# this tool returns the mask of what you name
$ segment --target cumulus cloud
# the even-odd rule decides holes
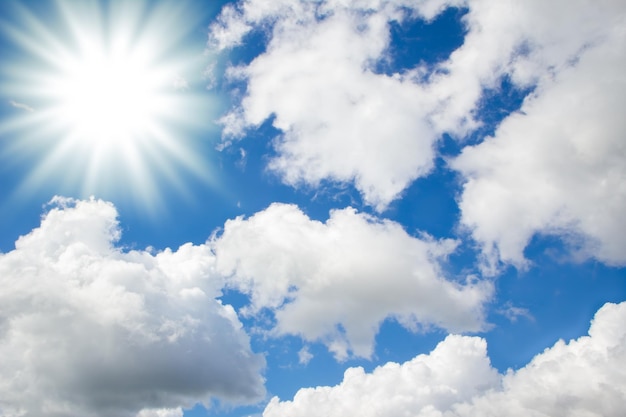
[[[286,184],[318,186],[326,180],[355,184],[365,203],[383,211],[412,181],[431,172],[437,140],[446,132],[462,141],[481,125],[481,108],[486,89],[496,89],[505,77],[516,88],[533,90],[520,112],[510,115],[484,143],[468,148],[450,165],[461,173],[464,187],[459,199],[461,222],[483,249],[483,273],[496,275],[502,262],[526,268],[525,247],[536,233],[562,236],[578,260],[592,257],[611,265],[626,264],[626,223],[620,218],[626,204],[626,152],[623,139],[626,129],[620,109],[625,108],[626,86],[624,78],[626,7],[622,1],[559,0],[555,1],[476,0],[407,2],[401,1],[290,1],[268,2],[247,0],[226,7],[209,33],[211,47],[219,51],[237,46],[252,30],[265,30],[269,39],[265,50],[247,65],[229,70],[231,75],[248,83],[241,103],[222,119],[226,142],[269,119],[281,133],[274,141],[276,155],[269,160],[269,169],[279,174]],[[465,42],[443,61],[389,74],[376,73],[376,64],[388,58],[390,23],[419,19],[430,20],[449,7],[464,8]]]
[[[408,415],[419,417],[504,416],[590,416],[617,417],[623,415],[623,405],[626,401],[626,330],[623,325],[626,315],[626,303],[616,304],[608,303],[597,312],[587,336],[568,342],[560,341],[535,357],[528,365],[516,371],[510,370],[502,376],[490,365],[484,340],[477,337],[450,335],[428,355],[420,355],[403,364],[389,363],[376,369],[371,373],[365,373],[362,368],[351,368],[346,371],[342,382],[338,386],[300,389],[292,401],[282,401],[274,397],[263,412],[264,417],[299,417],[324,415],[329,417],[351,415],[389,417]]]
[[[317,186],[324,180],[354,183],[366,202],[381,211],[414,180],[429,173],[433,165],[436,143],[444,132],[463,139],[480,125],[480,105],[485,89],[496,88],[503,77],[507,77],[518,87],[528,88],[567,69],[582,52],[600,43],[623,11],[622,2],[556,1],[547,5],[542,1],[487,0],[375,1],[276,1],[246,0],[224,8],[209,34],[209,44],[215,51],[236,47],[251,30],[269,30],[267,48],[248,65],[232,69],[229,74],[247,81],[246,93],[240,104],[222,119],[226,141],[273,117],[273,125],[283,133],[275,141],[276,156],[269,162],[269,168],[278,173],[287,184]],[[431,20],[450,6],[467,10],[462,22],[467,32],[463,44],[442,62],[421,64],[411,69],[400,69],[392,75],[377,73],[376,64],[389,58],[390,22],[404,22],[410,19]]]
[[[462,214],[461,221],[483,247],[488,270],[495,270],[499,260],[523,267],[526,263],[524,250],[531,238],[538,233],[562,236],[578,258],[592,257],[611,265],[626,265],[626,223],[622,220],[626,204],[626,122],[621,111],[626,105],[626,78],[621,70],[626,64],[626,25],[623,19],[621,27],[607,27],[607,35],[600,44],[591,46],[569,67],[542,81],[535,92],[526,99],[521,109],[504,120],[493,136],[476,146],[466,148],[451,165],[463,174],[465,182],[459,203]]]
[[[409,415],[431,415],[435,411],[445,411],[456,401],[470,400],[473,396],[497,385],[499,381],[498,373],[491,366],[486,354],[486,343],[481,338],[455,335],[450,335],[428,355],[420,355],[403,364],[389,363],[377,368],[370,374],[364,372],[363,368],[350,368],[345,372],[343,382],[334,387],[305,388],[298,391],[292,401],[281,402],[278,398],[274,397],[266,408],[263,415],[267,417],[292,416],[292,417],[322,415],[329,417],[350,415],[387,417]],[[419,414],[423,410],[430,413]]]
[[[241,105],[223,118],[224,131],[229,141],[249,127],[257,126],[274,115],[273,125],[283,132],[276,142],[277,157],[270,161],[269,168],[282,176],[284,182],[296,186],[300,184],[319,185],[321,181],[354,182],[368,204],[382,211],[413,179],[427,174],[433,166],[435,133],[425,117],[432,107],[427,96],[409,76],[376,74],[372,65],[382,59],[389,44],[389,21],[403,18],[400,3],[370,2],[267,2],[253,0],[225,8],[218,22],[211,29],[210,44],[219,49],[237,45],[245,34],[254,28],[267,24],[274,26],[266,51],[246,66],[231,70],[231,75],[247,79],[247,91]]]
[[[0,414],[27,416],[135,416],[181,416],[180,408],[207,401],[213,396],[223,400],[251,402],[264,396],[263,380],[260,373],[265,360],[251,351],[248,338],[232,307],[218,302],[223,283],[214,270],[214,257],[209,246],[185,244],[175,251],[167,249],[156,254],[146,251],[124,251],[115,245],[120,233],[113,205],[99,200],[79,201],[57,198],[37,229],[18,239],[13,250],[0,256],[0,393]]]
[[[434,326],[454,331],[478,331],[484,328],[483,306],[490,300],[493,289],[491,282],[468,279],[464,282],[445,280],[439,264],[455,249],[457,242],[445,239],[437,241],[427,236],[415,237],[410,235],[397,223],[358,213],[353,209],[333,210],[325,223],[312,220],[295,206],[276,203],[247,219],[241,217],[226,222],[222,235],[213,242],[217,259],[216,268],[222,274],[230,276],[228,284],[250,295],[251,301],[248,312],[252,314],[266,307],[275,313],[276,322],[273,332],[278,335],[289,334],[301,335],[306,341],[323,341],[340,360],[350,355],[369,357],[372,353],[374,338],[381,321],[391,317],[412,330]]]

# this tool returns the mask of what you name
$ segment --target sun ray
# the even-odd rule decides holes
[[[212,129],[214,100],[204,87],[202,78],[204,38],[189,43],[190,33],[201,20],[185,2],[150,3],[141,1],[100,3],[96,1],[71,2],[60,1],[44,14],[28,10],[23,5],[15,4],[17,21],[2,23],[1,28],[14,43],[12,47],[21,54],[19,58],[7,59],[0,67],[4,74],[2,87],[7,103],[15,103],[15,115],[0,126],[2,136],[11,137],[13,143],[3,146],[5,155],[28,154],[37,163],[22,184],[21,192],[55,182],[65,189],[72,188],[81,196],[106,193],[132,195],[146,205],[153,205],[166,185],[185,195],[183,176],[191,174],[212,183],[212,172],[200,151],[208,149],[205,142],[200,142],[198,128]]]

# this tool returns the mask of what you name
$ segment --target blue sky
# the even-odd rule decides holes
[[[626,8],[621,2],[461,0],[281,1],[248,0],[211,2],[3,2],[0,6],[0,352],[0,416],[324,416],[621,415],[626,397],[626,234],[626,122],[623,116],[626,93]]]

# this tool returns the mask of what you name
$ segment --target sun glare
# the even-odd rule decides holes
[[[24,185],[27,189],[62,173],[64,185],[79,185],[83,194],[101,194],[106,189],[132,187],[131,195],[154,200],[163,178],[180,187],[179,168],[205,178],[209,177],[208,168],[199,156],[191,131],[203,126],[197,122],[210,120],[211,99],[202,83],[202,57],[203,39],[189,43],[189,27],[193,28],[194,16],[179,2],[154,3],[138,2],[61,2],[55,3],[55,19],[49,19],[49,14],[38,15],[16,4],[18,21],[1,25],[13,40],[16,58],[1,65],[5,73],[3,89],[16,114],[12,127],[29,133],[22,135],[14,151],[38,154],[39,162]]]
[[[156,70],[130,54],[115,56],[106,56],[100,51],[96,50],[68,65],[57,81],[50,86],[55,100],[60,120],[70,128],[82,140],[90,141],[97,146],[119,146],[130,141],[138,140],[149,132],[150,128],[159,118],[165,115],[167,108],[167,97],[163,92],[167,81]]]

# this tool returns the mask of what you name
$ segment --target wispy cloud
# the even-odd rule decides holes
[[[309,351],[307,346],[304,346],[298,353],[299,363],[303,365],[304,365],[308,364],[313,357],[313,356]]]
[[[187,90],[189,87],[188,81],[184,78],[180,76],[176,76],[173,82],[173,85],[176,90]]]
[[[513,323],[517,322],[518,318],[523,317],[529,320],[534,321],[534,317],[533,316],[528,309],[515,306],[510,302],[507,302],[501,309],[497,310],[497,314],[498,313],[504,316]]]
[[[9,103],[12,107],[24,110],[30,112],[34,112],[35,110],[34,108],[26,104],[14,101],[15,100],[10,100]]]

